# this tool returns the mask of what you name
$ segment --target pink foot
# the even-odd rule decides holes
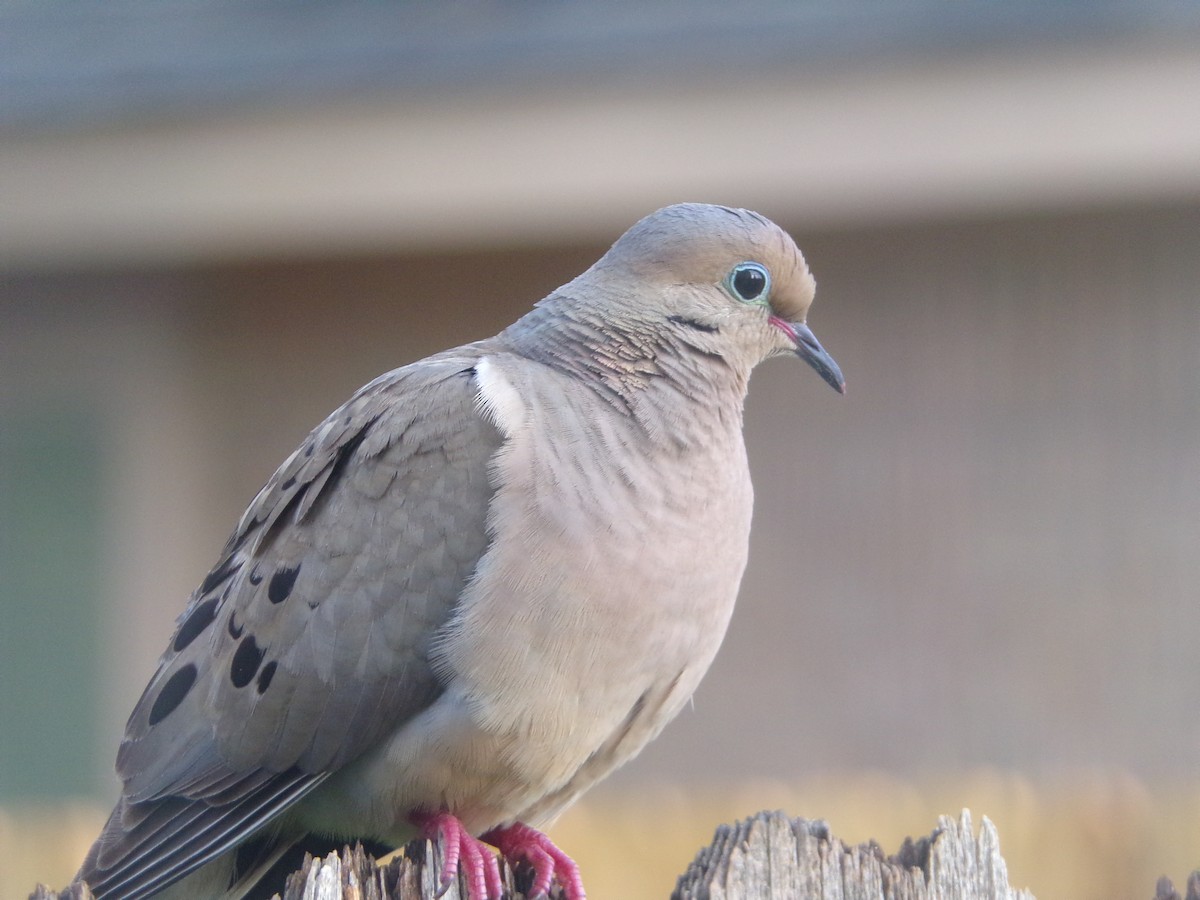
[[[448,890],[461,870],[466,879],[469,900],[501,900],[504,890],[496,857],[488,846],[471,835],[457,818],[448,812],[443,811],[436,813],[416,813],[410,817],[428,839],[441,841],[444,849],[444,864],[439,877],[441,885],[439,897]]]
[[[547,896],[552,883],[556,881],[562,887],[565,900],[587,900],[578,867],[574,861],[554,845],[546,835],[522,823],[518,822],[490,830],[481,836],[483,840],[497,847],[510,864],[525,860],[533,868],[534,881],[527,895],[532,898]]]

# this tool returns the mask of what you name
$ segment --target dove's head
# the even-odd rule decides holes
[[[795,243],[785,231],[755,212],[712,205],[687,203],[662,208],[631,227],[585,276],[606,280],[626,303],[642,304],[636,311],[637,318],[659,317],[658,327],[675,330],[683,342],[748,370],[763,359],[792,352],[810,364],[836,391],[845,391],[840,369],[806,325],[806,317],[815,293],[815,280]]]

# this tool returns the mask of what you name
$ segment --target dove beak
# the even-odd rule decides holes
[[[782,330],[796,344],[796,354],[813,368],[827,383],[841,394],[845,394],[845,382],[839,366],[830,355],[821,345],[811,330],[805,324],[786,321],[772,315],[771,323]]]

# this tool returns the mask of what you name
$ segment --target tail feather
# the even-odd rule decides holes
[[[131,805],[122,797],[76,877],[87,882],[97,900],[141,900],[157,894],[261,831],[276,816],[315,787],[326,777],[292,770],[270,778],[225,806],[181,797],[168,797]],[[289,840],[278,851],[285,852]]]

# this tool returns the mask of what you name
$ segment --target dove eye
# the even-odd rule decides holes
[[[734,267],[727,278],[728,287],[736,297],[746,302],[756,302],[764,300],[770,289],[770,276],[766,268],[755,262],[743,262]]]

